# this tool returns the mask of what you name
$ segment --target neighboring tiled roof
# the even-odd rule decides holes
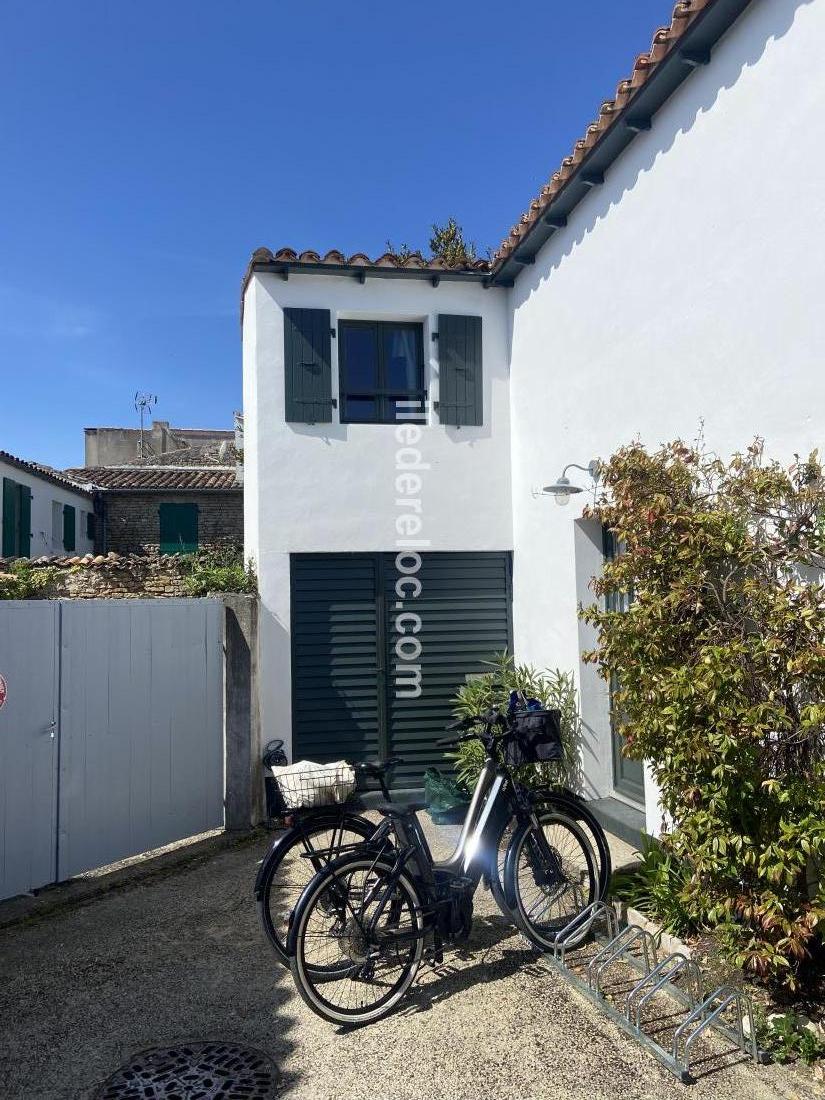
[[[90,495],[87,484],[76,484],[78,480],[82,482],[87,479],[71,479],[71,475],[65,474],[50,467],[22,459],[0,449],[0,461],[25,471],[34,476],[40,477],[65,489],[86,495]]]
[[[106,490],[143,491],[153,491],[242,490],[242,486],[237,480],[235,466],[188,467],[162,466],[156,464],[106,467],[91,467],[66,470],[67,476],[90,482],[94,488]]]
[[[491,265],[493,273],[497,271],[539,220],[546,209],[576,171],[582,161],[601,140],[610,128],[631,109],[638,92],[647,82],[660,64],[675,48],[686,32],[703,10],[715,4],[719,0],[679,0],[674,9],[670,24],[654,32],[650,51],[637,56],[631,75],[619,83],[614,97],[602,103],[598,118],[587,127],[584,136],[575,143],[572,153],[563,159],[560,166],[509,233],[493,256]]]

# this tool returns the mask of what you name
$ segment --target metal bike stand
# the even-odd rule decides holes
[[[593,902],[558,931],[553,950],[544,956],[549,964],[584,997],[601,1008],[612,1021],[658,1059],[660,1063],[684,1083],[694,1082],[691,1066],[695,1059],[696,1042],[714,1032],[755,1062],[767,1062],[770,1058],[757,1048],[752,1003],[748,995],[730,986],[722,986],[706,997],[701,971],[695,961],[682,952],[670,953],[659,959],[656,940],[647,930],[631,925],[620,928],[616,911],[604,902]],[[644,1029],[646,1011],[654,1006],[656,997],[668,997],[686,1011],[673,1032],[672,1041],[667,1048]],[[606,973],[620,962],[641,976],[624,996],[622,1009],[610,1000],[604,986]],[[583,928],[592,934],[600,924],[604,927],[605,935],[594,934],[590,940],[598,949],[585,960],[570,959],[582,946],[580,938]],[[671,1014],[661,1013],[661,1019],[668,1019]]]

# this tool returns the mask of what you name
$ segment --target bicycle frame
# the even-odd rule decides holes
[[[479,775],[455,849],[446,860],[434,861],[426,838],[415,814],[394,815],[381,824],[369,844],[378,859],[384,853],[386,842],[393,833],[397,840],[393,870],[384,886],[384,895],[371,915],[370,928],[375,927],[392,892],[392,885],[409,864],[414,864],[416,877],[428,894],[424,901],[428,908],[443,901],[444,887],[452,880],[474,892],[482,876],[491,874],[491,861],[497,860],[499,839],[506,825],[515,816],[519,823],[530,817],[539,825],[532,806],[512,780],[508,771],[488,755]],[[555,863],[555,858],[545,842],[547,857]],[[375,900],[372,895],[368,895],[367,905]]]

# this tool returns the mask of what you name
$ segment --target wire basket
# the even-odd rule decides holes
[[[331,764],[321,765],[307,762],[272,769],[286,808],[292,810],[302,808],[306,809],[342,803],[348,800],[355,790],[356,782],[354,768],[342,761]]]

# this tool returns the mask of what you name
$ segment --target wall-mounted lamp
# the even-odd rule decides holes
[[[570,463],[566,465],[557,481],[542,488],[541,494],[554,496],[557,504],[561,506],[566,506],[571,496],[583,491],[582,487],[572,484],[566,475],[569,468],[575,468],[587,473],[597,483],[599,475],[599,460],[593,459],[586,467],[575,463]]]

